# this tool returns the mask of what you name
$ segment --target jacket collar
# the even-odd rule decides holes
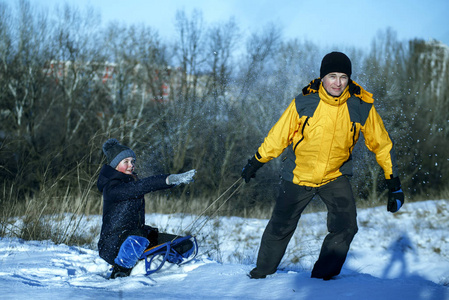
[[[362,88],[359,84],[352,80],[350,80],[347,88],[350,94],[348,98],[351,96],[353,96],[357,97],[363,101],[367,103],[373,103],[374,99],[372,98],[373,94],[368,92]],[[322,87],[321,78],[317,78],[317,79],[312,80],[307,86],[302,89],[302,93],[304,96],[315,93],[319,92],[319,91]],[[341,97],[342,97],[346,90],[343,93]],[[324,91],[325,95],[326,94],[328,93]],[[321,94],[320,92],[320,96],[321,98]]]
[[[349,92],[349,85],[347,86],[339,97],[335,97],[328,94],[324,87],[322,83],[321,84],[318,92],[321,100],[330,105],[336,106],[344,104],[349,98],[351,95]]]
[[[100,173],[97,182],[97,186],[100,192],[102,192],[104,188],[110,181],[115,180],[119,180],[123,182],[130,182],[136,179],[137,177],[135,176],[122,173],[116,170],[110,166],[106,164],[105,164],[100,171]]]
[[[350,94],[355,96],[359,98],[363,101],[370,104],[374,102],[373,95],[373,94],[369,92],[362,88],[359,84],[354,81],[350,80],[349,88]]]

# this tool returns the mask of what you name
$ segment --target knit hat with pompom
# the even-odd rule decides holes
[[[120,162],[122,160],[125,158],[130,157],[136,158],[135,153],[128,147],[120,144],[116,139],[112,138],[110,139],[109,139],[104,143],[102,148],[107,160],[107,162],[111,167],[116,168],[116,167]]]

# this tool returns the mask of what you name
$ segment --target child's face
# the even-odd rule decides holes
[[[128,157],[120,161],[120,162],[115,169],[120,172],[124,173],[125,174],[132,175],[134,169],[135,159],[132,157]]]

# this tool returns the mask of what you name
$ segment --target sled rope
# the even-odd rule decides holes
[[[161,269],[166,261],[177,264],[178,266],[194,259],[198,253],[198,245],[197,240],[194,234],[189,233],[189,235],[181,238],[180,235],[176,235],[170,242],[166,242],[147,249],[143,253],[140,258],[145,261],[145,270],[147,276]],[[195,229],[196,232],[200,232],[211,218],[213,216],[223,207],[226,203],[239,189],[244,183],[243,178],[240,177],[216,199],[201,212],[187,227],[187,231],[191,231],[193,227],[208,210],[214,205],[226,194],[240,182],[240,183],[234,190],[219,206],[216,210],[212,212],[210,216],[203,221],[200,221],[203,223],[199,229]],[[190,249],[184,252],[179,252],[181,249],[176,249],[176,246],[181,246],[186,240],[189,240],[194,244]],[[161,262],[157,261],[162,258]]]
[[[187,230],[191,229],[206,212],[226,194],[230,190],[240,181],[243,181],[237,187],[223,202],[211,215],[212,216],[216,214],[223,206],[239,189],[243,184],[244,182],[242,177],[238,179],[227,189],[215,200],[200,213],[187,227],[188,228]],[[210,216],[209,218],[205,220],[201,227],[197,230],[195,231],[200,232],[210,219]],[[180,236],[178,235],[172,240],[173,241]]]
[[[239,189],[244,183],[245,182],[241,182],[237,187],[223,202],[211,215],[210,217],[205,220],[203,224],[197,231],[198,232],[200,232],[211,218],[212,217],[223,207],[226,203]],[[216,200],[207,208],[204,212],[212,205],[217,201],[233,187],[243,178],[240,178],[232,185]],[[198,220],[198,218],[194,221]]]

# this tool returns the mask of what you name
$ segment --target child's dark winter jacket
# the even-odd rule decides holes
[[[118,171],[108,165],[104,165],[100,172],[97,184],[98,189],[103,195],[103,222],[100,237],[98,244],[99,254],[104,260],[111,264],[114,264],[114,260],[118,254],[121,244],[129,234],[145,229],[145,207],[144,194],[154,191],[169,188],[174,185],[167,185],[165,180],[168,175],[160,175],[139,179],[134,176],[125,174]]]

